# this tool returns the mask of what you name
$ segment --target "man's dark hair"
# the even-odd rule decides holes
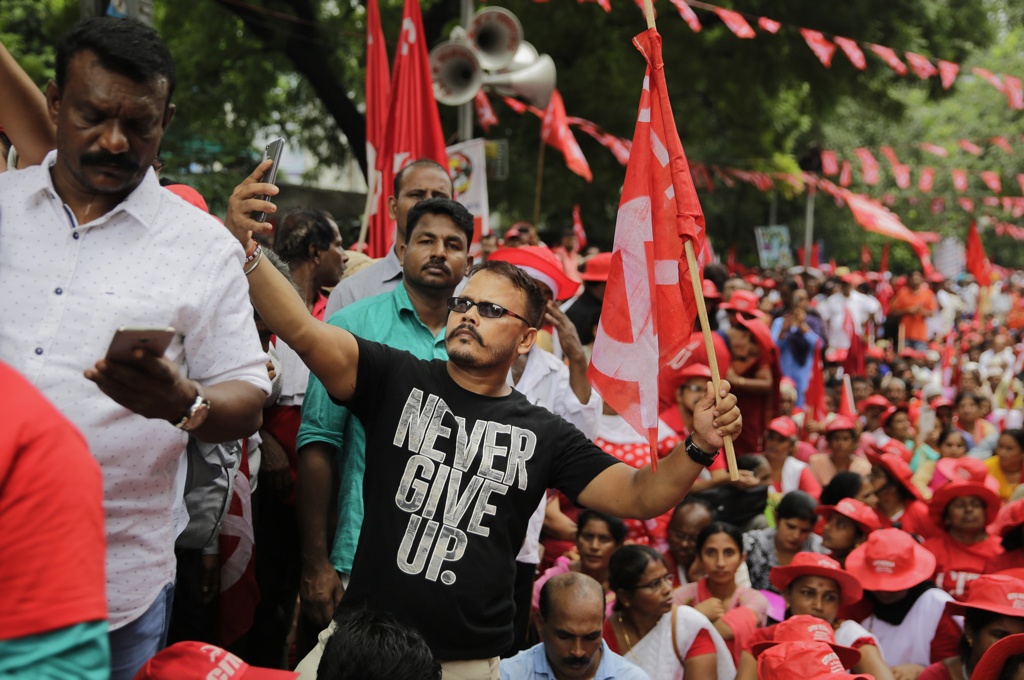
[[[330,223],[331,217],[326,211],[304,207],[290,210],[282,217],[278,224],[274,242],[274,251],[285,261],[292,266],[311,259],[310,248],[312,246],[321,251],[329,249],[335,238],[335,231]]]
[[[449,180],[452,190],[452,194],[454,197],[454,185],[448,170],[434,160],[426,158],[421,158],[411,162],[402,168],[395,176],[393,182],[393,196],[397,198],[400,194],[402,182],[407,171],[417,167],[434,167],[444,174]]]
[[[846,471],[837,473],[829,483],[822,490],[819,504],[833,506],[843,499],[848,498],[856,499],[860,492],[864,482],[864,476],[855,472]]]
[[[439,197],[423,200],[416,204],[408,213],[406,224],[406,245],[410,242],[413,231],[421,218],[426,214],[447,216],[453,221],[457,228],[465,234],[467,246],[472,243],[474,232],[474,217],[463,205],[453,200]]]
[[[812,496],[803,491],[795,490],[787,493],[780,501],[776,509],[776,518],[778,522],[784,519],[795,519],[807,521],[813,524],[817,519],[815,511],[818,503]]]
[[[361,608],[340,610],[335,618],[336,630],[327,642],[317,670],[319,680],[438,680],[441,676],[441,669],[423,638],[414,630],[403,625],[392,614]]]
[[[560,574],[544,582],[541,588],[538,599],[540,617],[546,621],[550,611],[551,591],[556,589],[561,590],[566,590],[573,587],[594,588],[595,593],[600,595],[602,616],[605,609],[606,603],[605,593],[599,583],[591,577],[584,574],[570,571],[564,574]]]
[[[535,280],[518,267],[503,261],[489,260],[473,266],[469,273],[470,278],[481,271],[486,271],[506,279],[511,283],[516,290],[525,293],[527,300],[527,307],[525,316],[530,322],[533,327],[539,327],[546,307],[544,296]]]
[[[176,77],[174,61],[165,43],[155,29],[135,19],[122,19],[110,17],[93,17],[77,24],[61,38],[56,51],[56,83],[63,93],[68,65],[74,55],[84,51],[92,51],[106,70],[125,76],[138,83],[148,83],[160,77],[167,78],[168,92],[165,106],[170,104],[176,84]]]
[[[623,521],[619,518],[587,508],[578,515],[577,520],[578,533],[582,530],[589,521],[594,520],[600,521],[605,523],[614,541],[617,545],[621,545],[624,541],[628,533],[628,529]]]

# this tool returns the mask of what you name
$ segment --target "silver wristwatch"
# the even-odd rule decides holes
[[[196,398],[182,419],[176,423],[175,427],[184,431],[191,431],[196,429],[204,423],[209,414],[211,403],[204,395],[200,386],[196,383],[197,394]]]

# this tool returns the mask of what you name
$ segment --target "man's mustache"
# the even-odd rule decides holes
[[[421,270],[426,270],[432,268],[439,269],[445,273],[451,273],[450,269],[444,260],[430,260]]]
[[[472,325],[463,323],[458,326],[448,335],[447,340],[452,340],[457,333],[463,330],[468,330],[481,345],[482,347],[484,344],[483,339],[479,333]]]
[[[114,154],[104,151],[97,151],[83,154],[80,159],[81,165],[105,166],[112,166],[127,170],[134,170],[138,168],[138,160],[132,156],[121,154]]]

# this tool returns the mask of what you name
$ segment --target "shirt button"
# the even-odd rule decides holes
[[[54,291],[56,295],[61,295],[63,292],[62,288],[57,287]]]
[[[35,350],[35,354],[37,355],[41,355],[45,352],[44,351],[42,347],[37,347]]]
[[[73,232],[73,239],[78,240],[80,236],[80,233],[76,231],[77,232]]]

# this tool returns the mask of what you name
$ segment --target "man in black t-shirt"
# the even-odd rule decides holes
[[[530,403],[506,383],[513,360],[533,347],[546,304],[537,284],[518,268],[503,262],[486,262],[474,270],[461,296],[450,300],[446,340],[449,361],[423,362],[406,353],[360,339],[339,328],[315,321],[280,272],[256,259],[248,267],[251,298],[264,321],[298,353],[334,399],[348,406],[363,422],[367,437],[364,485],[365,520],[352,572],[352,584],[340,607],[364,606],[389,611],[422,634],[450,677],[498,677],[497,657],[512,641],[514,559],[525,533],[528,519],[548,487],[557,488],[582,505],[621,517],[652,518],[675,506],[722,445],[724,435],[738,435],[742,422],[727,382],[721,382],[722,403],[716,407],[711,387],[695,411],[695,432],[660,463],[657,476],[648,468],[637,470],[609,456],[562,419]],[[248,247],[251,229],[265,230],[265,225],[229,213],[226,225]],[[274,195],[277,187],[256,182],[263,165],[237,191]],[[238,202],[248,210],[272,209],[272,204],[254,198]]]

